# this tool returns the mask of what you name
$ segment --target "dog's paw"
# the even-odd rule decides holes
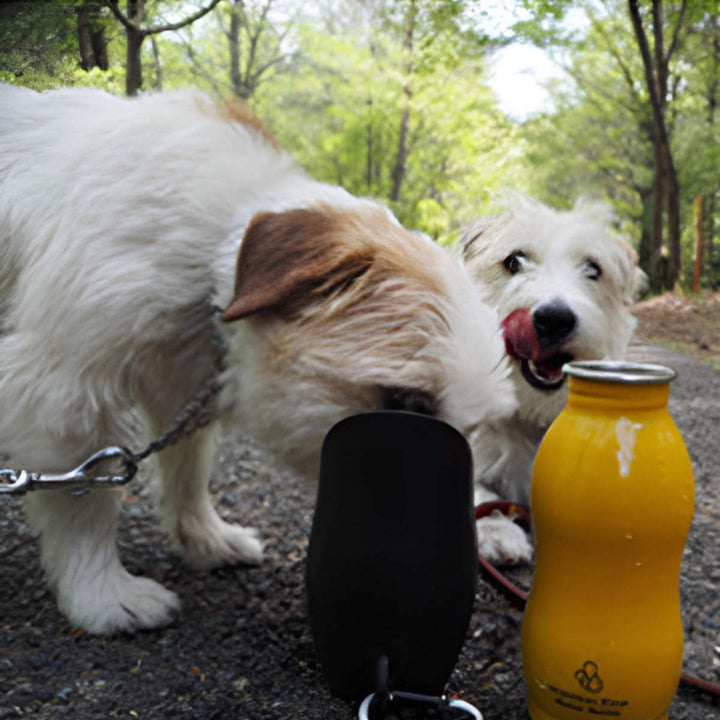
[[[490,516],[480,519],[477,523],[478,547],[479,555],[491,563],[500,564],[517,564],[530,561],[532,557],[532,548],[523,529],[507,517],[497,512],[493,512]]]
[[[137,631],[164,627],[176,620],[180,613],[180,601],[176,594],[149,578],[133,576],[122,568],[113,572],[104,572],[94,577],[91,582],[78,586],[73,586],[70,591],[58,591],[58,606],[74,626],[95,634],[131,633]]]
[[[263,546],[255,529],[227,523],[214,514],[201,523],[197,517],[186,518],[178,523],[177,537],[183,557],[191,565],[199,569],[208,569],[224,565],[240,563],[257,564],[261,562],[263,555]]]

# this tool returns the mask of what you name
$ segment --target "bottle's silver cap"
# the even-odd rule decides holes
[[[563,372],[572,377],[581,379],[612,383],[649,385],[670,383],[678,374],[670,367],[658,364],[620,361],[599,360],[597,361],[573,361],[565,364],[562,368]]]

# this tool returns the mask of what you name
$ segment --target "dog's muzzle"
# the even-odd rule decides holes
[[[569,340],[573,333],[577,324],[577,317],[570,307],[562,300],[553,300],[539,306],[532,314],[533,326],[541,347],[554,348],[561,346]]]
[[[519,362],[523,377],[532,387],[544,391],[555,391],[563,385],[564,379],[562,368],[565,363],[573,360],[574,356],[564,348],[572,337],[577,327],[577,317],[570,307],[561,299],[554,299],[537,307],[532,313],[526,308],[518,309],[506,317],[502,323],[507,354]]]

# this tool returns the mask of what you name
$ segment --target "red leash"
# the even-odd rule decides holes
[[[526,604],[529,593],[520,588],[507,578],[482,557],[478,556],[482,579],[508,598],[517,609],[523,610]],[[478,520],[497,511],[518,521],[522,525],[529,525],[530,517],[529,507],[505,501],[496,501],[478,504],[475,508],[475,519]],[[720,685],[693,676],[682,671],[680,678],[682,684],[711,695],[716,701],[720,699]]]

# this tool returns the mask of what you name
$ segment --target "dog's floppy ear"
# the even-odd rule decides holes
[[[234,296],[221,317],[226,321],[237,320],[258,312],[273,310],[284,315],[291,315],[318,295],[365,272],[372,262],[372,254],[369,247],[353,241],[342,233],[342,223],[337,215],[323,209],[295,209],[278,213],[260,213],[253,218],[245,234],[237,260]]]

